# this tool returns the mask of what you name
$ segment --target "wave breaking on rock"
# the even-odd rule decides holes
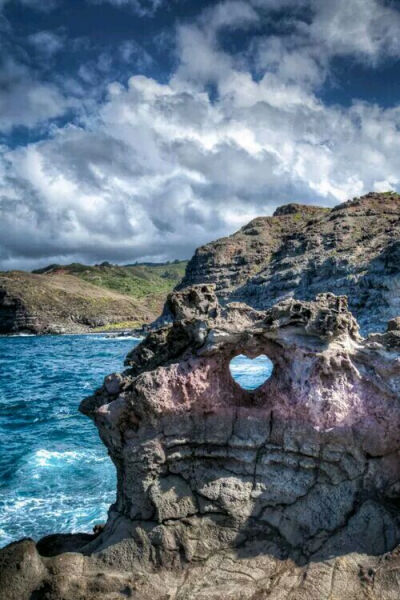
[[[117,502],[111,506],[107,523],[93,535],[50,536],[36,544],[28,539],[11,545],[1,551],[1,599],[43,598],[49,600],[137,598],[186,600],[221,599],[392,599],[400,594],[400,565],[397,547],[400,542],[400,401],[400,320],[390,321],[386,332],[361,338],[356,320],[349,311],[346,297],[320,293],[313,301],[287,299],[262,312],[237,302],[220,307],[212,285],[197,285],[169,295],[167,308],[173,322],[152,332],[127,356],[125,372],[108,376],[101,389],[81,403],[80,411],[92,418],[118,472]],[[270,378],[255,390],[243,390],[231,376],[228,363],[240,353],[252,358],[266,354],[275,365]]]

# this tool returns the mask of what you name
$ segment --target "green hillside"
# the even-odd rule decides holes
[[[187,261],[176,261],[172,263],[160,264],[143,264],[120,266],[103,263],[101,265],[89,266],[76,263],[68,265],[53,265],[30,273],[19,271],[0,273],[0,333],[14,333],[20,331],[30,331],[38,333],[71,332],[118,329],[137,327],[151,322],[158,317],[162,310],[167,295],[183,277]]]
[[[166,296],[182,278],[188,261],[176,261],[171,263],[153,264],[141,264],[122,266],[103,263],[101,265],[89,266],[78,263],[73,263],[69,265],[53,265],[34,272],[51,276],[56,274],[72,275],[92,284],[121,294],[130,296],[137,300],[146,300],[146,305],[151,312],[161,310]]]

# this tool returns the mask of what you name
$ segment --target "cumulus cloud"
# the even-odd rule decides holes
[[[278,8],[271,0],[252,0],[252,4],[230,0],[209,9],[194,23],[180,25],[177,32],[178,67],[165,85],[149,77],[134,75],[126,86],[116,82],[109,86],[107,98],[82,123],[53,130],[50,138],[15,150],[4,149],[0,170],[0,264],[5,268],[75,260],[93,262],[105,259],[118,262],[146,259],[158,260],[189,256],[197,245],[229,233],[259,214],[270,214],[278,204],[293,201],[331,205],[372,189],[400,188],[400,106],[386,109],[357,100],[350,107],[326,106],[315,92],[326,74],[334,45],[327,34],[326,44],[321,32],[330,26],[322,4],[311,4],[313,19],[303,25],[293,17],[291,30],[279,45],[273,37],[259,34],[249,48],[251,60],[246,64],[241,57],[223,47],[221,31],[257,27],[266,14]],[[375,62],[385,53],[396,53],[384,5],[365,0],[386,23],[376,30],[370,19],[372,10],[358,16],[365,21],[362,31],[372,39],[350,49],[345,43],[334,52],[348,52]],[[347,5],[335,0],[337,11],[347,11]],[[255,77],[252,69],[256,61],[261,72]],[[296,39],[303,39],[296,51]]]

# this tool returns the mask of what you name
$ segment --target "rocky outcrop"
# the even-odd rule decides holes
[[[33,332],[40,331],[40,323],[37,317],[31,315],[20,298],[14,295],[9,293],[7,289],[0,288],[0,334],[20,332]]]
[[[393,193],[372,193],[329,209],[291,204],[278,208],[273,217],[258,217],[235,234],[199,248],[188,265],[185,277],[177,289],[201,283],[216,283],[217,294],[221,302],[236,301],[245,302],[257,309],[265,309],[286,298],[312,300],[318,293],[327,292],[348,296],[350,309],[359,321],[363,333],[383,331],[388,320],[400,314],[400,195]]]
[[[400,565],[398,545],[400,541],[400,321],[392,319],[386,331],[363,339],[345,298],[323,293],[310,302],[287,299],[263,312],[235,302],[221,309],[211,286],[203,285],[172,295],[168,303],[175,322],[151,333],[127,356],[125,372],[108,376],[99,392],[82,402],[81,411],[93,419],[118,471],[117,497],[104,528],[91,538],[75,536],[50,536],[36,545],[28,540],[7,547],[0,556],[3,563],[0,597],[10,599],[83,600],[124,598],[194,600],[216,599],[391,600],[400,596]],[[275,364],[271,377],[255,391],[245,391],[230,377],[229,361],[241,352],[251,358],[265,353]]]

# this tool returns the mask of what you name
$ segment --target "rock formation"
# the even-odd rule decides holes
[[[273,216],[256,218],[235,234],[208,244],[198,249],[187,267],[186,275],[178,289],[201,283],[216,283],[217,294],[221,302],[236,301],[244,302],[257,309],[265,309],[288,297],[311,301],[318,293],[327,292],[348,296],[350,309],[358,320],[363,333],[383,331],[388,320],[400,314],[400,195],[393,193],[371,193],[330,209],[296,204],[279,207]]]
[[[400,397],[400,319],[390,321],[386,332],[362,338],[345,298],[323,293],[311,302],[287,299],[262,312],[236,302],[220,308],[212,286],[201,285],[172,294],[167,305],[174,322],[152,333],[127,356],[125,372],[107,376],[101,389],[81,403],[81,411],[93,419],[118,471],[117,497],[104,527],[92,536],[50,536],[36,544],[29,539],[9,546],[0,552],[0,599],[12,600],[114,600],[118,599],[231,600],[394,600],[400,596]],[[229,361],[241,352],[251,358],[264,353],[274,362],[272,376],[252,393],[243,389],[230,377]]]

